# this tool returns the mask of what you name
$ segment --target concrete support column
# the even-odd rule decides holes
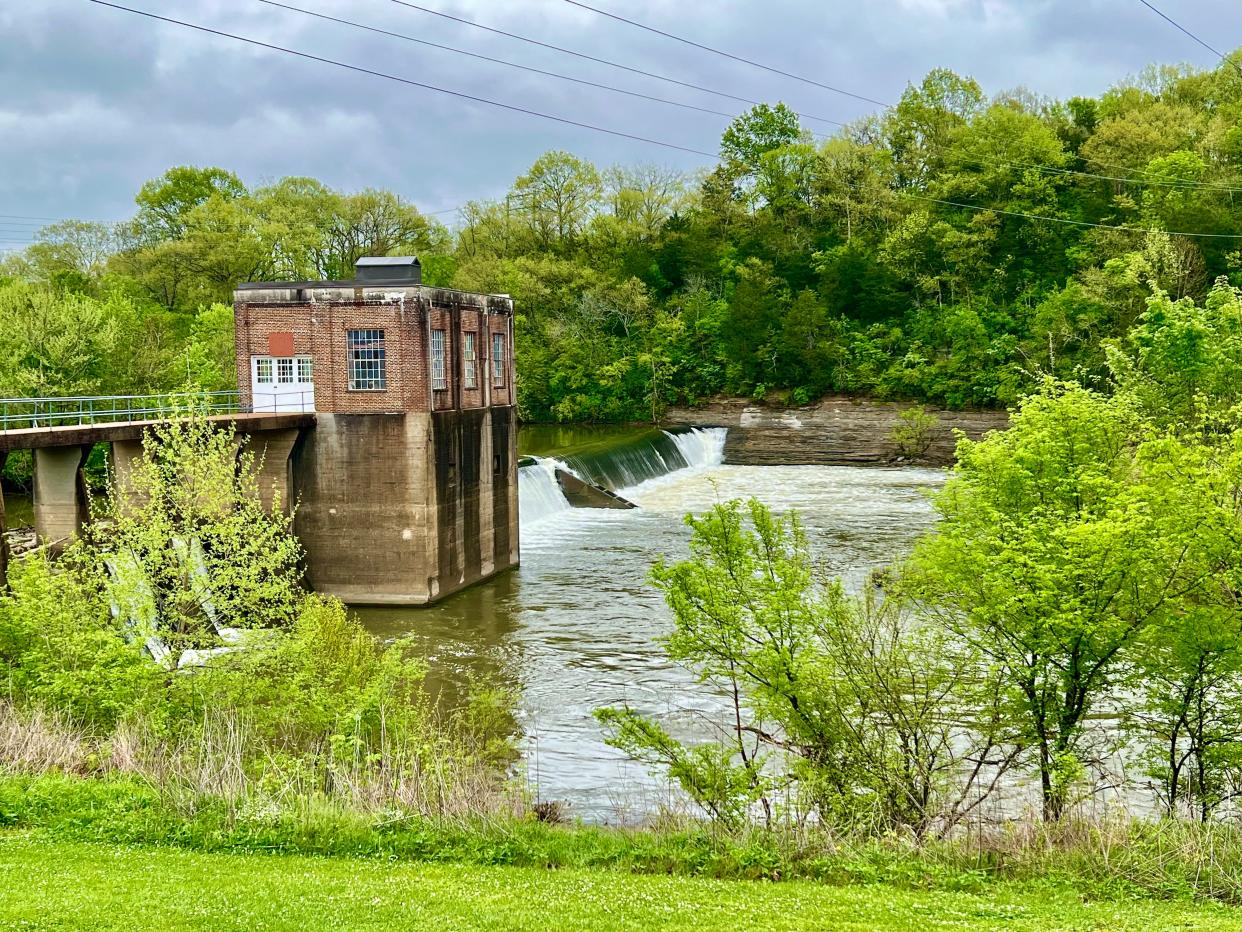
[[[36,531],[41,545],[67,540],[76,536],[88,516],[84,483],[81,476],[81,468],[91,447],[73,446],[39,448],[34,450],[34,510]]]
[[[143,448],[141,439],[121,439],[112,441],[110,463],[113,494],[119,496],[121,500],[127,503],[135,501],[137,494],[133,488],[133,476],[143,455]],[[133,502],[138,506],[145,502]]]
[[[495,464],[493,445],[492,412],[489,408],[484,413],[479,431],[478,495],[479,537],[478,543],[480,558],[479,572],[482,578],[490,577],[496,570],[495,546],[494,484]]]
[[[260,498],[265,509],[271,513],[278,495],[283,513],[289,514],[292,508],[291,453],[301,433],[297,428],[268,431],[248,435],[244,442],[243,451],[252,454],[255,459]]]

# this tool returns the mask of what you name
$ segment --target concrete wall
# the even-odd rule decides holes
[[[801,408],[768,408],[740,398],[719,401],[694,409],[674,409],[667,412],[666,424],[728,427],[724,462],[741,465],[886,465],[912,461],[896,446],[891,435],[901,412],[908,404],[835,396]],[[930,434],[930,442],[925,454],[912,460],[932,465],[946,465],[952,463],[958,429],[974,439],[1008,425],[1008,412],[1001,410],[945,410],[928,406],[927,411],[936,416],[938,422]]]
[[[292,466],[294,493],[298,500],[294,529],[307,553],[307,581],[311,588],[356,604],[419,605],[432,601],[518,564],[516,442],[513,407],[464,411],[399,413],[387,415],[319,414],[317,426],[294,448]]]

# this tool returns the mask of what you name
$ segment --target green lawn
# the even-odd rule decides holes
[[[23,833],[0,835],[0,928],[82,929],[423,929],[685,929],[955,929],[1242,929],[1242,910],[1150,901],[1084,903],[1070,892],[998,887],[994,896],[913,891],[881,886],[832,887],[799,882],[771,883],[628,875],[616,872],[417,864],[259,854],[205,854],[165,848],[129,848],[95,844],[48,842]]]

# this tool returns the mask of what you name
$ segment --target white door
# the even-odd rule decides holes
[[[313,359],[307,356],[274,357],[268,356],[252,356],[252,389],[253,411],[258,412],[314,412]]]

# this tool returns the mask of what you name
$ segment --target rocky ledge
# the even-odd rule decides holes
[[[948,466],[953,460],[957,431],[975,439],[992,430],[1005,429],[1009,414],[1002,410],[953,410],[925,407],[926,413],[933,416],[914,444],[907,442],[904,451],[893,434],[902,423],[901,414],[916,405],[834,396],[804,407],[790,408],[767,407],[745,399],[718,400],[696,408],[670,409],[664,423],[677,426],[716,426],[729,428],[724,457],[726,463],[742,465],[899,465],[905,463]]]

